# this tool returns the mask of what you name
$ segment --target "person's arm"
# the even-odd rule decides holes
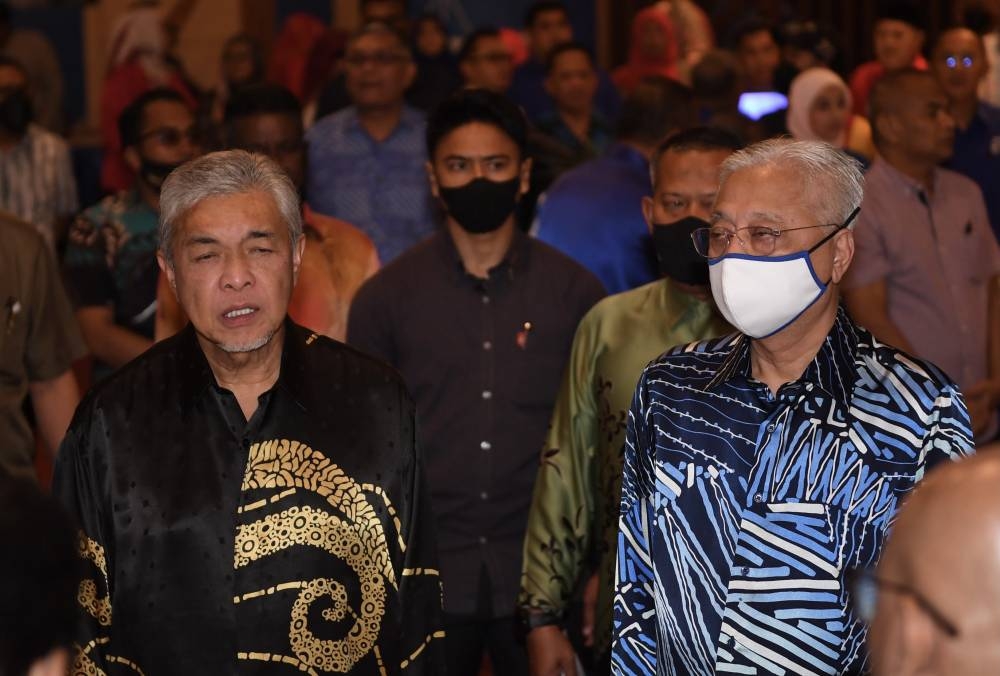
[[[650,545],[651,525],[655,526],[658,516],[652,508],[656,486],[651,484],[655,468],[655,444],[653,431],[648,427],[646,417],[649,405],[645,372],[638,383],[629,414],[625,442],[614,598],[611,658],[613,674],[628,674],[655,671],[658,657],[658,618],[648,610],[655,608],[655,582],[650,569],[655,566]]]
[[[70,369],[53,378],[29,383],[29,392],[39,431],[52,458],[54,458],[67,430],[80,397],[75,377]]]
[[[885,278],[869,284],[844,291],[844,301],[852,318],[860,325],[867,329],[880,341],[904,351],[913,354],[914,350],[899,328],[889,318],[886,283]]]
[[[153,345],[153,341],[137,333],[115,324],[112,309],[107,306],[85,306],[77,309],[76,314],[85,341],[94,356],[114,368],[119,368],[144,352]]]
[[[590,551],[595,510],[598,412],[594,396],[594,336],[597,329],[585,318],[575,336],[569,362],[555,406],[548,436],[544,444],[525,535],[518,613],[531,627],[526,639],[530,670],[533,676],[575,676],[575,653],[562,628],[565,613],[576,585],[586,573],[587,556]]]
[[[390,306],[392,302],[387,293],[382,292],[382,280],[379,273],[360,288],[352,301],[348,316],[347,333],[347,343],[362,351],[379,358],[395,366],[396,364]]]

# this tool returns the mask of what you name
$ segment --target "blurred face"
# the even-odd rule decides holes
[[[480,122],[473,122],[454,129],[440,141],[428,166],[432,192],[438,198],[438,187],[448,188],[461,187],[478,178],[483,178],[496,182],[505,182],[517,177],[521,178],[520,194],[527,192],[529,186],[530,160],[521,160],[518,146],[508,135],[496,126]]]
[[[544,61],[553,48],[561,44],[571,41],[573,37],[572,27],[569,20],[569,16],[562,10],[552,10],[538,14],[528,32],[531,49],[536,60]]]
[[[362,19],[364,24],[376,22],[385,24],[400,30],[406,28],[406,12],[404,3],[394,0],[375,0],[363,4],[362,9]]]
[[[654,21],[647,21],[642,24],[639,35],[638,48],[643,57],[649,60],[659,60],[663,58],[667,50],[668,46],[667,42],[668,38],[662,27]]]
[[[988,64],[981,39],[974,32],[964,29],[957,29],[945,33],[940,38],[932,58],[931,68],[948,98],[952,101],[967,101],[976,99],[979,82],[988,73]]]
[[[931,77],[912,78],[904,91],[905,96],[894,112],[882,116],[883,134],[890,143],[901,150],[913,160],[928,164],[938,164],[952,155],[955,131],[955,122],[949,111],[949,103],[940,85]]]
[[[548,76],[545,85],[557,108],[565,111],[577,113],[587,112],[591,109],[598,85],[597,75],[588,55],[576,50],[561,53],[556,59]]]
[[[780,51],[770,32],[766,30],[760,30],[743,37],[740,43],[738,53],[748,83],[752,89],[767,91],[773,89],[774,74],[779,64],[780,58]]]
[[[7,91],[15,89],[23,89],[27,88],[27,81],[23,73],[17,68],[7,65],[2,65],[0,68],[0,91]]]
[[[847,102],[847,95],[843,89],[834,85],[830,85],[819,92],[813,101],[809,111],[809,124],[813,131],[823,140],[834,145],[840,140],[847,125],[850,115]]]
[[[349,45],[344,61],[346,89],[353,103],[361,110],[398,107],[402,105],[405,91],[411,84],[416,73],[412,59],[394,35],[386,33],[373,33],[360,36]]]
[[[142,116],[143,121],[139,144],[125,149],[125,159],[134,171],[138,171],[142,160],[163,164],[180,164],[193,158],[200,150],[195,140],[195,124],[192,114],[185,105],[174,101],[157,101],[147,105]]]
[[[643,207],[647,222],[651,224],[669,224],[691,216],[707,221],[711,216],[718,189],[718,176],[720,164],[731,154],[728,150],[689,150],[677,152],[670,151],[661,155],[656,174],[656,183],[653,187],[653,196],[644,198]]]
[[[174,267],[161,263],[182,307],[190,319],[204,348],[222,353],[239,353],[252,352],[266,346],[282,325],[301,259],[303,239],[293,248],[284,222],[272,197],[267,193],[255,192],[207,198],[194,207],[178,226],[174,241]]]
[[[876,23],[874,35],[874,43],[876,58],[889,71],[898,70],[911,65],[921,49],[924,37],[923,32],[905,22],[891,19],[884,19]]]
[[[423,19],[417,24],[416,41],[416,46],[418,51],[425,56],[437,56],[445,51],[447,44],[447,37],[437,22],[430,19]]]
[[[460,64],[463,78],[467,86],[486,89],[498,93],[504,93],[510,88],[513,72],[513,65],[511,56],[500,38],[495,36],[489,36],[478,39],[474,49],[467,59]]]
[[[256,76],[254,55],[251,45],[244,41],[237,41],[229,44],[225,49],[222,56],[222,70],[225,81],[231,85],[247,84]]]
[[[238,118],[233,125],[233,147],[266,155],[275,161],[289,176],[300,193],[305,184],[306,162],[306,145],[304,141],[301,120],[294,115],[286,114],[259,114]]]

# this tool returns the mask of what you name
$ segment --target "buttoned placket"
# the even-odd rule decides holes
[[[479,450],[480,463],[479,497],[484,503],[490,499],[490,492],[494,470],[494,441],[489,437],[494,427],[494,392],[496,380],[496,356],[495,343],[496,337],[495,306],[489,282],[484,280],[478,287],[481,300],[480,310],[481,314],[481,354],[483,379],[480,385],[479,400],[482,407],[483,435]],[[478,540],[481,545],[486,545],[489,540],[486,533],[481,533]]]

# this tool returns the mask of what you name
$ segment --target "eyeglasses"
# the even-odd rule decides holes
[[[858,617],[866,624],[870,626],[875,617],[880,591],[887,591],[910,596],[917,604],[948,637],[956,638],[959,632],[957,628],[917,590],[906,585],[879,578],[874,570],[857,568],[847,571],[847,579],[852,605]]]
[[[837,227],[841,224],[834,223],[781,229],[769,226],[751,226],[735,229],[718,226],[705,227],[694,230],[691,235],[696,251],[705,258],[716,258],[725,255],[735,237],[748,253],[758,256],[768,256],[773,253],[782,234],[793,231],[825,227]]]
[[[949,69],[953,70],[958,68],[971,69],[975,64],[975,60],[973,56],[967,55],[946,55],[942,60],[943,64]]]
[[[408,60],[406,56],[397,52],[378,51],[369,53],[361,52],[356,52],[348,54],[344,59],[345,64],[352,67],[361,67],[368,63],[378,66],[389,66],[404,62]]]
[[[197,132],[193,126],[183,130],[173,127],[161,127],[146,132],[140,135],[140,140],[143,141],[152,138],[162,145],[173,148],[179,146],[184,140],[193,145],[198,145],[198,137]]]

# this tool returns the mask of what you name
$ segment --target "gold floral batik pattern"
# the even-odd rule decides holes
[[[238,569],[294,546],[316,547],[343,561],[356,575],[361,597],[353,606],[341,581],[325,578],[301,581],[289,580],[266,589],[252,591],[234,598],[234,603],[244,603],[285,590],[299,590],[290,614],[289,637],[291,656],[262,653],[238,653],[240,660],[272,661],[290,664],[310,673],[345,673],[372,652],[381,667],[377,642],[386,605],[387,584],[395,590],[398,586],[384,529],[369,496],[373,494],[384,503],[399,528],[394,509],[384,493],[356,483],[323,454],[298,441],[282,439],[258,443],[251,446],[242,491],[273,490],[275,494],[240,508],[244,516],[271,505],[279,507],[283,500],[298,491],[308,491],[322,497],[329,509],[298,505],[265,515],[237,528],[233,566]],[[331,623],[353,618],[353,625],[342,639],[320,639],[309,626],[309,607],[322,600],[328,606],[320,616]]]

